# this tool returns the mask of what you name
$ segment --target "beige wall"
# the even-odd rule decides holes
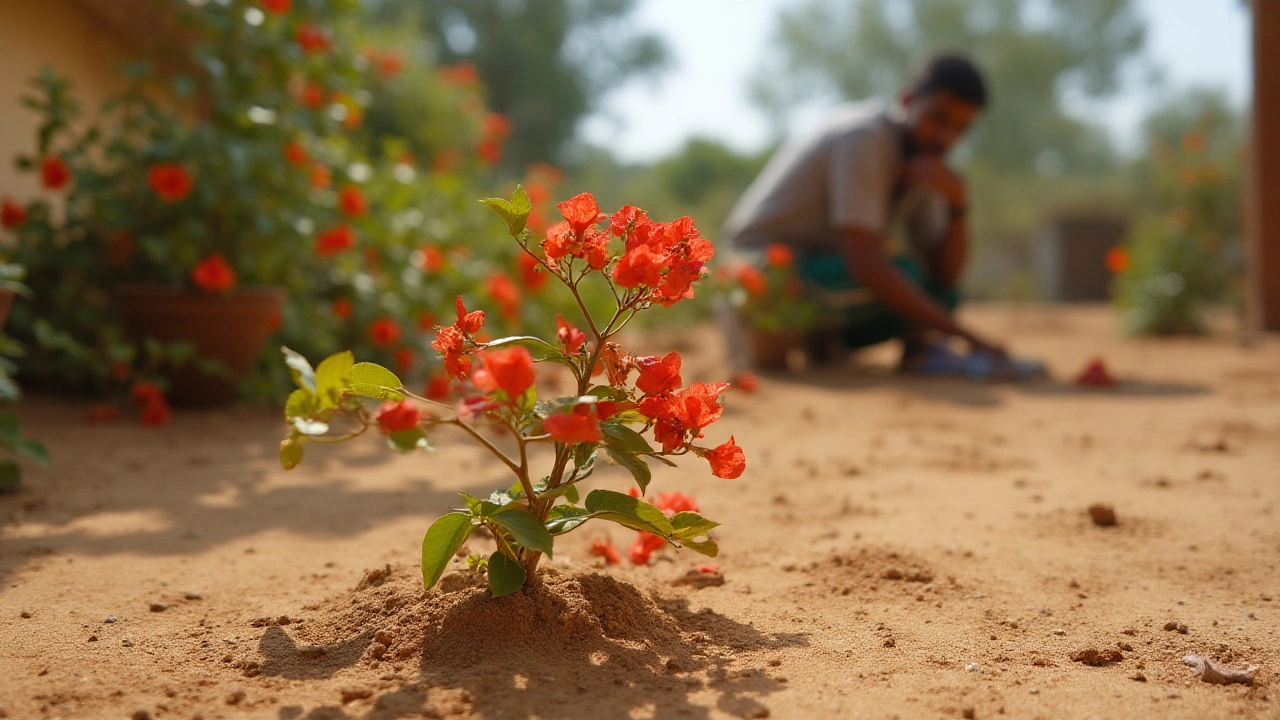
[[[33,151],[38,115],[20,104],[20,97],[27,92],[29,79],[38,74],[43,66],[50,65],[57,74],[72,79],[74,93],[87,114],[94,112],[108,96],[126,86],[119,65],[131,56],[123,42],[105,27],[101,21],[73,0],[0,0],[0,198],[13,198],[24,201],[42,190],[35,174],[18,174],[12,161],[16,153]]]

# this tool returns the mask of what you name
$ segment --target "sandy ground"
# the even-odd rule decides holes
[[[436,455],[395,458],[375,440],[312,452],[301,468],[286,475],[275,462],[280,418],[264,408],[181,414],[168,427],[86,426],[84,405],[34,397],[23,408],[32,436],[48,440],[56,463],[29,472],[24,492],[0,499],[0,717],[21,718],[724,718],[1155,718],[1280,717],[1280,340],[1240,343],[1234,338],[1123,342],[1103,309],[1005,309],[970,310],[978,326],[1014,339],[1015,348],[1048,358],[1060,378],[1101,354],[1126,382],[1120,391],[1083,391],[1061,381],[1014,386],[900,379],[887,370],[887,352],[857,358],[857,366],[765,378],[755,394],[731,393],[713,440],[736,434],[751,463],[741,480],[717,480],[698,462],[656,471],[652,490],[689,492],[718,521],[723,585],[699,589],[670,583],[702,558],[669,553],[650,567],[600,568],[585,550],[604,534],[625,550],[630,534],[612,526],[588,527],[564,539],[543,587],[494,602],[478,590],[423,594],[415,568],[423,531],[462,489],[477,494],[508,483],[500,468],[459,438],[443,438]],[[1199,652],[1238,668],[1259,666],[1254,686],[1215,686],[1194,679],[1180,658]],[[690,352],[685,381],[721,376],[714,336],[689,337],[647,339],[653,349],[678,343]],[[1099,528],[1085,512],[1096,501],[1114,505],[1119,524]],[[1086,649],[1120,652],[1116,662],[1090,667],[1071,658]],[[623,489],[624,477],[612,467],[598,484]]]

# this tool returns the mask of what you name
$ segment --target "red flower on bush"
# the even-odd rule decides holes
[[[522,284],[529,290],[536,293],[544,287],[548,279],[548,275],[541,272],[542,266],[536,258],[528,253],[523,252],[517,256],[517,265]]]
[[[417,326],[419,330],[426,331],[431,330],[437,323],[437,319],[434,313],[428,309],[420,312],[417,318]]]
[[[277,15],[287,13],[291,8],[291,0],[261,0],[262,8],[266,11]]]
[[[601,213],[594,197],[590,193],[584,192],[570,199],[557,204],[557,208],[568,223],[574,234],[581,236],[588,228],[608,217]]]
[[[422,248],[422,255],[421,266],[424,271],[430,273],[439,273],[445,268],[445,258],[443,253],[437,245],[429,244]]]
[[[206,292],[226,292],[233,288],[238,280],[236,274],[224,258],[219,254],[215,253],[201,260],[193,269],[191,275],[192,280],[197,287]]]
[[[443,401],[449,397],[451,389],[449,376],[444,374],[434,374],[429,379],[424,390],[424,396],[428,399],[438,401]]]
[[[304,105],[312,109],[318,109],[325,103],[325,88],[317,82],[311,81],[307,81],[303,87],[301,92],[300,99]]]
[[[666,543],[664,539],[656,535],[641,531],[629,550],[629,557],[633,564],[640,565],[646,565],[650,561],[652,553],[662,548]]]
[[[323,28],[311,23],[304,23],[297,28],[296,40],[306,53],[312,54],[326,51],[329,47],[330,41],[328,34]]]
[[[602,438],[598,417],[592,404],[585,403],[575,406],[571,411],[554,413],[543,421],[544,430],[556,441],[567,444],[582,443],[599,443]]]
[[[485,312],[480,310],[472,311],[467,310],[460,295],[455,299],[455,306],[457,315],[457,319],[455,323],[456,327],[467,334],[473,334],[479,331],[485,322]]]
[[[503,317],[512,322],[519,317],[519,309],[521,297],[518,287],[507,275],[500,271],[489,276],[486,282],[487,291],[491,299],[499,306],[499,310]]]
[[[593,542],[590,551],[592,555],[602,557],[607,565],[617,565],[621,563],[621,556],[619,551],[612,544],[608,539],[598,539]]]
[[[356,240],[354,230],[347,225],[339,225],[317,234],[316,239],[316,254],[321,257],[329,257],[354,247]]]
[[[0,206],[0,225],[7,229],[17,228],[26,222],[27,214],[25,207],[14,202],[6,198]]]
[[[664,357],[654,356],[639,357],[634,360],[640,372],[635,384],[636,388],[646,394],[669,393],[678,389],[683,381],[680,374],[682,359],[678,353],[672,352]]]
[[[568,323],[561,314],[557,314],[556,318],[557,330],[557,338],[567,354],[576,354],[586,341],[586,334],[581,330]]]
[[[763,273],[758,269],[753,266],[747,265],[743,265],[737,270],[736,277],[737,280],[747,292],[750,296],[757,296],[763,293],[767,288],[767,281]]]
[[[332,311],[335,316],[344,320],[350,317],[353,311],[353,306],[349,299],[345,298],[337,298],[332,305]]]
[[[366,200],[361,190],[357,187],[353,185],[348,185],[343,187],[339,193],[338,203],[340,211],[348,217],[354,218],[364,216],[368,209]]]
[[[321,190],[325,189],[329,186],[331,177],[329,169],[325,166],[320,164],[315,164],[312,168],[310,176],[310,182],[313,189]]]
[[[642,414],[656,421],[654,427],[654,436],[662,445],[665,452],[670,452],[687,444],[690,433],[694,439],[701,437],[701,430],[718,420],[723,411],[717,398],[728,387],[728,383],[695,383],[677,392],[648,395],[639,402],[639,409]]]
[[[794,255],[792,249],[786,245],[776,243],[769,245],[766,249],[766,260],[769,266],[773,267],[782,268],[790,267],[794,260]]]
[[[388,80],[396,76],[403,70],[405,63],[403,55],[398,50],[390,50],[379,58],[377,62],[377,66],[378,72],[382,79]]]
[[[1128,251],[1122,247],[1113,247],[1106,252],[1105,260],[1105,264],[1109,272],[1113,274],[1122,274],[1130,267],[1130,257]]]
[[[144,405],[165,401],[164,393],[159,387],[153,383],[142,381],[138,381],[132,387],[130,393],[135,402]]]
[[[43,186],[48,189],[57,190],[64,188],[71,179],[71,172],[65,162],[59,157],[53,156],[44,159],[41,168],[41,177]]]
[[[681,512],[699,512],[696,498],[676,492],[671,493],[658,493],[652,504],[669,517]]]
[[[475,65],[469,62],[462,62],[457,64],[444,66],[439,69],[437,74],[440,81],[446,84],[463,86],[472,85],[479,81],[479,74]]]
[[[395,364],[397,371],[401,376],[409,373],[416,359],[416,355],[412,349],[408,348],[400,348],[395,352],[394,357]]]
[[[297,142],[289,142],[284,145],[283,152],[284,156],[288,162],[294,165],[306,165],[309,161],[309,154],[306,148],[301,144]]]
[[[378,319],[371,323],[368,329],[368,337],[375,346],[386,348],[393,346],[401,340],[402,334],[401,328],[393,319],[383,317]]]
[[[482,134],[493,139],[500,139],[508,137],[511,133],[512,129],[512,125],[509,117],[501,113],[491,112],[486,115],[483,121]]]
[[[478,158],[487,165],[492,166],[497,164],[501,159],[501,143],[491,139],[487,139],[482,141],[477,145],[476,152]]]
[[[396,402],[386,402],[381,405],[376,416],[376,420],[381,431],[386,434],[408,431],[418,427],[421,419],[420,411],[409,400],[403,400]]]
[[[148,173],[148,183],[155,193],[165,202],[177,202],[187,197],[193,189],[194,181],[184,166],[176,163],[160,163],[150,167]]]
[[[704,456],[708,461],[715,476],[726,479],[735,479],[741,476],[746,467],[745,454],[741,447],[737,446],[732,435],[729,440],[721,445],[707,452]]]
[[[485,352],[481,355],[485,366],[473,373],[472,380],[476,387],[486,392],[491,392],[497,389],[503,390],[512,402],[523,395],[535,382],[532,356],[526,348],[518,346],[509,349]]]

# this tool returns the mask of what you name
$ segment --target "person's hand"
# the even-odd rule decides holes
[[[970,347],[972,352],[982,351],[991,354],[997,359],[1008,359],[1008,352],[1003,346],[995,342],[988,340],[968,331],[962,331],[959,335]]]
[[[952,208],[965,208],[967,201],[967,192],[964,179],[956,172],[946,165],[940,158],[932,156],[921,156],[909,160],[905,169],[905,177],[908,185],[923,186],[933,189],[945,198]]]

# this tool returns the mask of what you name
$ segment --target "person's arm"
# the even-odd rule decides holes
[[[853,228],[842,231],[842,243],[847,263],[853,278],[873,293],[880,301],[919,326],[961,338],[976,348],[1003,354],[1002,348],[981,338],[956,323],[947,309],[935,302],[908,280],[881,252],[883,241],[878,234]]]
[[[964,210],[952,207],[945,241],[931,255],[930,262],[935,280],[945,288],[952,289],[957,287],[967,254],[968,240],[967,223]]]
[[[944,287],[953,288],[957,287],[967,254],[968,239],[967,224],[967,189],[963,178],[937,157],[918,157],[909,162],[905,170],[907,184],[927,187],[940,195],[948,203],[949,221],[945,239],[939,247],[928,255],[932,278]]]

